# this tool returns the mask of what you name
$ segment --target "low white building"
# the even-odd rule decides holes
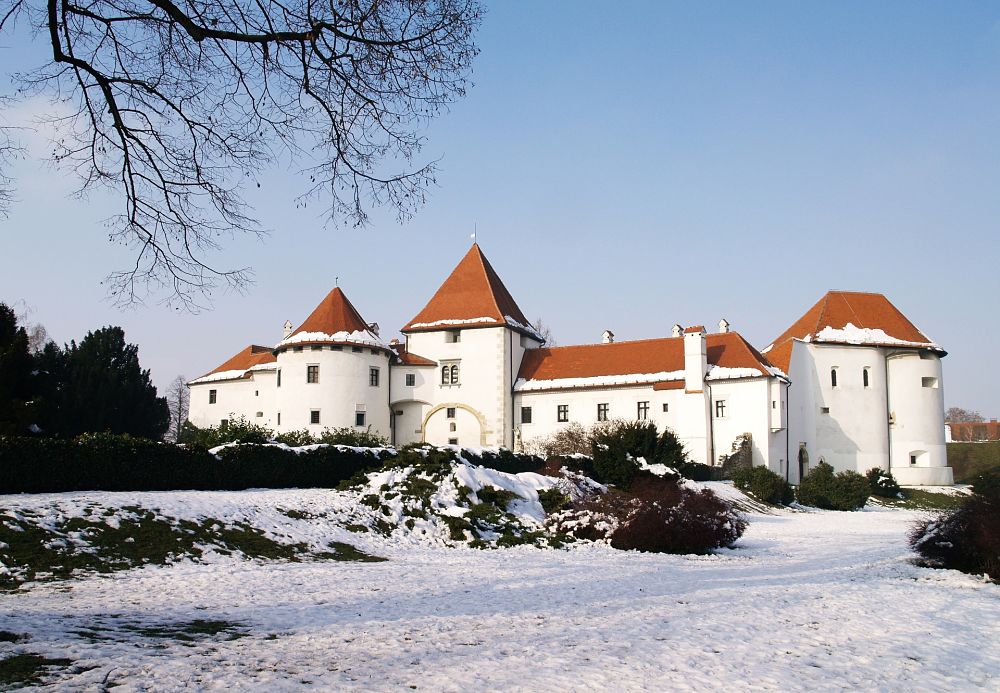
[[[787,372],[792,382],[789,395],[790,439],[798,464],[793,465],[792,481],[796,483],[809,467],[823,460],[839,471],[848,470],[863,473],[874,467],[890,470],[899,483],[906,485],[953,484],[945,446],[941,357],[947,353],[919,330],[883,294],[830,291],[764,351],[769,360]]]
[[[522,448],[575,422],[587,426],[608,419],[649,420],[675,431],[694,461],[715,465],[731,452],[734,441],[749,434],[754,460],[796,483],[810,460],[825,459],[837,468],[864,471],[873,466],[891,467],[902,483],[950,483],[944,456],[940,350],[892,308],[912,332],[895,323],[841,322],[837,314],[815,308],[762,354],[722,320],[716,333],[708,334],[702,326],[674,326],[671,337],[618,343],[608,330],[597,344],[548,348],[525,316],[476,243],[419,313],[401,329],[406,343],[381,341],[377,324],[366,322],[339,288],[335,288],[296,330],[287,322],[283,340],[273,347],[250,346],[211,372],[191,382],[190,420],[199,427],[217,426],[239,415],[280,432],[348,427],[375,431],[399,446],[410,442]],[[856,342],[855,325],[870,330],[890,328],[883,343]],[[834,369],[843,383],[826,388],[817,372]],[[864,373],[864,388],[848,386],[848,372]],[[912,378],[922,383],[914,394]]]

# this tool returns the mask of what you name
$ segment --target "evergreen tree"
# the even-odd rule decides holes
[[[13,310],[5,304],[0,303],[0,435],[26,434],[33,421],[34,408],[32,401],[32,361],[28,347],[28,336],[24,328],[17,325],[17,319]]]
[[[170,417],[166,399],[157,396],[156,388],[151,383],[148,370],[142,370],[139,363],[137,346],[125,342],[124,331],[119,327],[107,327],[90,333],[78,344],[71,342],[65,353],[66,378],[60,394],[61,434],[71,436],[86,432],[101,432],[124,433],[154,439],[161,439],[169,424]]]

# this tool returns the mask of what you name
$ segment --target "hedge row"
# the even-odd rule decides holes
[[[394,450],[382,448],[365,449],[329,446],[296,451],[275,445],[242,444],[224,448],[215,456],[202,447],[185,447],[122,435],[89,434],[72,440],[17,437],[0,437],[0,494],[88,491],[241,490],[252,488],[334,488],[357,473],[376,469],[397,455]],[[543,465],[541,458],[504,451],[464,451],[463,456],[471,463],[507,472],[538,471]]]

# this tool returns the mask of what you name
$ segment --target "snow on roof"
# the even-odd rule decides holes
[[[882,294],[844,291],[829,291],[798,320],[764,350],[770,360],[787,371],[791,356],[793,340],[818,343],[926,348],[944,353],[944,349],[927,337]]]
[[[246,378],[249,372],[276,369],[276,359],[272,352],[271,347],[256,345],[250,345],[207,374],[190,381],[188,385],[210,382]]]
[[[320,303],[301,325],[287,337],[277,344],[275,349],[290,345],[333,343],[345,343],[360,344],[382,348],[389,347],[378,337],[339,287],[335,287]]]
[[[403,328],[403,332],[425,331],[456,326],[488,326],[505,324],[515,330],[537,339],[542,340],[524,315],[478,245],[474,243],[470,249],[421,311]]]
[[[530,349],[525,352],[515,387],[519,392],[555,389],[670,382],[684,380],[684,337],[665,338],[561,347]],[[707,376],[711,381],[753,377],[784,377],[783,373],[774,367],[737,332],[706,334],[706,347],[709,367]]]

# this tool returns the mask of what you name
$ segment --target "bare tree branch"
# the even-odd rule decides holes
[[[294,158],[310,178],[303,197],[322,199],[333,223],[365,225],[374,206],[390,206],[403,221],[423,203],[427,188],[434,183],[435,162],[412,166],[423,143],[418,130],[464,92],[476,48],[472,39],[482,14],[477,0],[181,0],[0,0],[0,30],[13,30],[22,17],[51,44],[52,64],[18,77],[26,93],[44,92],[74,104],[73,112],[58,123],[67,133],[58,144],[55,159],[79,177],[81,194],[100,186],[119,191],[123,210],[109,221],[109,239],[135,248],[135,265],[109,277],[110,291],[120,304],[141,301],[147,293],[165,289],[169,299],[196,309],[220,286],[239,289],[250,280],[249,269],[219,269],[206,259],[234,234],[262,233],[245,199],[244,187],[259,187],[255,176],[281,157]]]

